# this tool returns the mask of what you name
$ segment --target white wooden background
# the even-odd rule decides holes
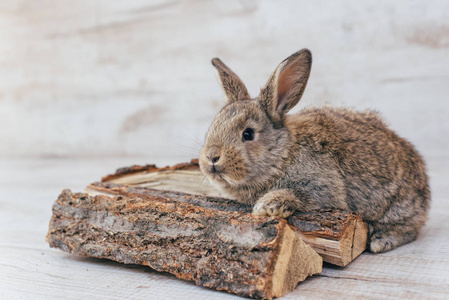
[[[224,98],[216,79],[215,71],[210,63],[212,57],[219,56],[243,78],[252,94],[256,95],[278,63],[294,52],[304,47],[311,48],[314,58],[311,79],[300,107],[326,103],[379,110],[394,129],[414,142],[425,155],[442,155],[447,153],[449,102],[449,1],[436,1],[255,1],[251,0],[207,1],[165,1],[17,0],[2,0],[0,5],[0,155],[9,157],[33,156],[61,157],[74,156],[164,156],[190,158],[200,146],[194,140],[202,140],[208,127]]]
[[[314,57],[311,79],[299,107],[325,104],[344,105],[360,109],[373,108],[381,112],[390,126],[414,143],[428,162],[433,199],[428,223],[417,241],[385,254],[375,255],[365,253],[346,268],[325,267],[322,274],[302,283],[284,299],[373,298],[447,298],[449,294],[449,171],[449,1],[440,0],[428,1],[266,1],[241,0],[217,1],[177,1],[1,0],[0,5],[0,299],[144,299],[238,299],[225,293],[218,293],[145,268],[76,257],[48,247],[45,240],[52,204],[63,187],[81,191],[84,186],[121,166],[156,162],[162,165],[185,161],[196,156],[207,128],[224,99],[209,59],[217,55],[238,73],[254,96],[279,62],[297,50],[306,47],[312,50]]]

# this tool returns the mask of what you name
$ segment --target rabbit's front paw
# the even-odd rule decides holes
[[[289,190],[274,190],[276,191],[271,191],[259,198],[255,205],[253,209],[253,214],[259,216],[275,216],[283,218],[287,218],[295,212],[298,200],[294,194]]]

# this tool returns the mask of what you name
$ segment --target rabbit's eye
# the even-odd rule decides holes
[[[250,128],[246,128],[243,133],[242,135],[243,141],[250,141],[254,139],[254,135],[255,135],[254,129]]]

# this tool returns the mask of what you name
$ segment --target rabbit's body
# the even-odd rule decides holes
[[[209,130],[205,144],[200,155],[200,166],[206,176],[240,201],[255,204],[253,213],[260,215],[271,215],[287,217],[297,210],[304,211],[322,208],[337,208],[357,212],[369,224],[370,236],[370,250],[374,252],[386,251],[415,239],[419,229],[425,222],[430,200],[430,195],[424,162],[412,145],[387,128],[376,112],[369,111],[359,112],[347,109],[326,107],[305,109],[296,114],[288,115],[283,114],[298,102],[305,87],[310,69],[311,57],[302,51],[295,54],[280,65],[261,92],[258,98],[251,99],[237,77],[219,61],[215,61],[221,76],[222,84],[230,101],[220,112]],[[233,100],[231,95],[238,95]]]
[[[357,212],[370,225],[371,241],[370,249],[374,252],[385,251],[394,247],[398,242],[402,244],[415,239],[419,229],[426,221],[430,195],[424,162],[412,145],[387,127],[376,113],[371,111],[360,112],[324,107],[326,108],[307,109],[295,115],[287,116],[286,125],[292,135],[292,153],[299,153],[287,169],[285,177],[278,182],[278,188],[286,187],[296,191],[295,195],[300,199],[306,198],[307,208],[339,208]]]

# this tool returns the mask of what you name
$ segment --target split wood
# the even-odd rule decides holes
[[[366,226],[356,214],[338,211],[324,211],[296,214],[287,220],[277,218],[257,217],[250,214],[251,207],[239,204],[231,199],[222,198],[220,193],[204,182],[195,160],[191,163],[159,169],[154,166],[124,168],[112,175],[104,177],[102,182],[89,185],[84,193],[73,193],[67,189],[63,191],[54,205],[47,240],[51,246],[86,257],[106,258],[124,263],[147,265],[158,271],[167,272],[186,280],[193,280],[196,284],[245,296],[270,299],[284,295],[294,289],[297,284],[308,276],[321,272],[322,260],[339,265],[346,265],[365,249],[367,231]]]

